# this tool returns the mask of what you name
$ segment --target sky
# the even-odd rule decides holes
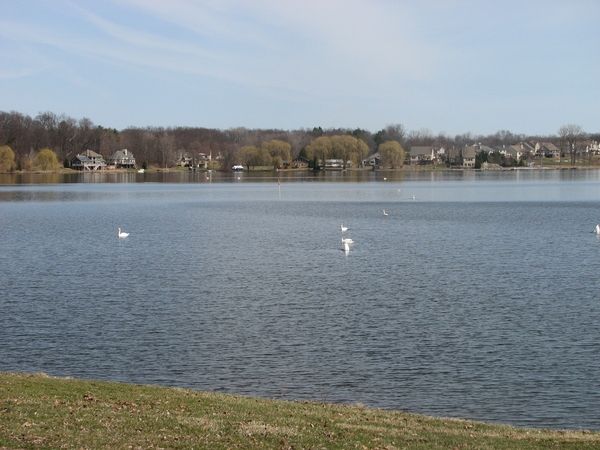
[[[225,129],[238,127],[293,130],[304,128],[361,128],[375,133],[389,124],[402,124],[408,130],[428,130],[434,134],[492,134],[500,130],[529,135],[553,135],[564,124],[578,124],[587,132],[600,132],[600,0],[412,0],[96,0],[0,0],[0,111],[16,111],[34,117],[45,110],[79,119],[88,117],[96,125],[121,130],[131,126],[198,127]]]

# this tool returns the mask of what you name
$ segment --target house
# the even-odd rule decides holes
[[[545,157],[556,158],[560,157],[560,149],[554,144],[550,142],[546,142],[542,143],[536,143],[536,156],[544,155]]]
[[[344,160],[342,159],[326,159],[325,162],[325,169],[331,169],[335,170],[338,169],[342,169],[346,167],[352,167],[352,161],[348,160],[344,166]]]
[[[529,150],[525,150],[527,149],[521,144],[512,145],[507,147],[506,148],[506,154],[511,157],[517,161],[521,160]]]
[[[448,159],[450,166],[468,168],[474,168],[475,166],[476,155],[480,151],[477,145],[467,146],[460,148],[453,148],[448,150]]]
[[[353,163],[349,160],[345,162],[347,163],[344,165],[344,160],[342,159],[326,159],[325,162],[325,169],[341,169],[345,167],[351,167]]]
[[[118,151],[111,155],[108,162],[110,165],[114,165],[117,168],[136,168],[136,162],[133,154],[126,149]]]
[[[363,167],[368,166],[378,167],[381,163],[381,159],[380,154],[381,153],[377,152],[368,157],[364,160],[362,161],[362,165]]]
[[[193,159],[187,152],[183,151],[180,150],[178,156],[176,160],[176,164],[182,167],[188,167],[193,164]]]
[[[588,152],[594,155],[599,155],[600,153],[600,145],[597,141],[589,140],[585,142],[586,148],[585,152],[588,153]]]
[[[446,151],[444,147],[440,147],[436,152],[436,156],[438,161],[442,161],[444,160],[446,155]]]
[[[476,160],[476,155],[479,150],[479,147],[474,145],[475,146],[465,146],[462,150],[462,166],[466,168],[474,168]]]
[[[410,151],[410,165],[424,165],[435,164],[437,161],[437,153],[435,148],[427,146],[413,146]]]
[[[309,166],[309,160],[303,156],[299,156],[299,157],[293,160],[290,165],[290,168],[296,168],[294,169],[301,168],[308,168]]]
[[[76,156],[70,160],[71,166],[74,170],[85,171],[96,171],[105,169],[107,165],[103,157],[99,154],[93,151],[88,149],[84,153],[76,155]]]
[[[208,156],[204,153],[199,153],[195,159],[198,168],[208,168],[208,165],[211,159],[211,157],[209,154]]]

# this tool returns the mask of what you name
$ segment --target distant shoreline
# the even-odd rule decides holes
[[[386,168],[373,169],[372,167],[364,168],[350,168],[346,171],[353,172],[369,171],[384,172],[396,172],[409,171],[432,172],[474,172],[497,171],[525,171],[548,170],[600,170],[600,166],[596,166],[584,165],[580,166],[562,165],[555,164],[549,165],[529,167],[505,167],[495,166],[479,169],[458,167],[454,168],[444,167],[418,166],[405,166],[396,169]],[[40,170],[28,170],[0,172],[0,174],[13,175],[36,175],[59,174],[102,174],[125,173],[139,173],[137,169],[117,169],[94,171],[81,171],[64,168],[44,171]],[[249,170],[240,171],[229,171],[213,170],[222,173],[237,173],[260,172],[286,173],[308,171],[313,171],[310,169],[277,169],[253,168]],[[186,168],[175,167],[171,168],[153,168],[145,169],[145,173],[155,173],[159,172],[172,173],[186,173],[191,172]],[[322,169],[316,172],[341,172],[341,170],[331,169]],[[200,170],[200,172],[207,172],[207,170]]]

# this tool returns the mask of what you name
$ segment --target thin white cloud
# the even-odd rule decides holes
[[[392,14],[375,2],[368,3],[363,1],[337,2],[204,2],[173,1],[169,2],[129,0],[129,4],[142,11],[198,34],[199,40],[193,44],[205,49],[213,46],[230,57],[220,61],[224,74],[235,70],[244,71],[244,78],[253,84],[267,84],[282,88],[318,89],[323,84],[324,90],[337,91],[338,87],[357,88],[349,81],[357,77],[361,79],[395,80],[399,77],[420,78],[430,76],[434,63],[444,59],[444,54],[431,46],[419,44],[411,35],[411,24],[415,21],[408,9],[395,6]],[[181,45],[177,43],[171,48]]]

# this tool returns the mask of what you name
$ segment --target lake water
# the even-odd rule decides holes
[[[589,170],[527,170],[504,172],[459,172],[291,174],[79,174],[71,177],[0,175],[0,370],[163,385],[290,400],[298,399],[350,404],[535,427],[600,429],[600,238],[591,232],[600,219],[600,172]],[[343,236],[355,240],[347,254],[341,249],[341,222],[349,228]],[[130,233],[126,239],[117,239],[117,226]]]

